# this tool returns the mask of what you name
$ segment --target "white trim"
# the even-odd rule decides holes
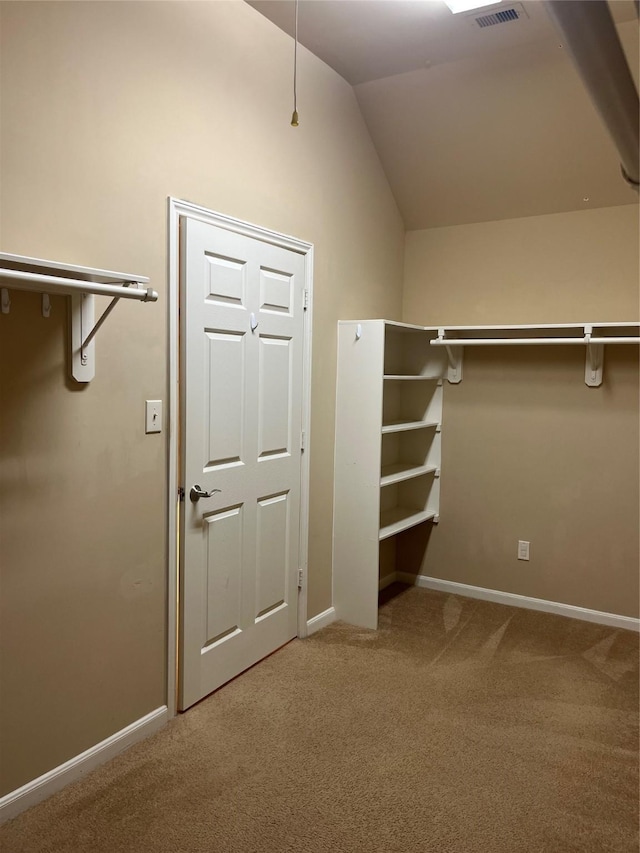
[[[26,809],[42,801],[72,782],[111,759],[137,742],[149,736],[164,726],[168,719],[168,710],[165,705],[151,712],[123,729],[64,763],[1,798],[0,799],[0,823],[13,818]]]
[[[178,388],[179,370],[178,337],[179,313],[179,202],[169,197],[168,214],[168,376],[168,445],[167,452],[168,474],[167,510],[168,518],[167,549],[167,698],[169,718],[175,717],[177,710],[178,610],[179,603],[178,590],[178,533],[179,511],[178,488],[178,443],[179,437]]]
[[[326,627],[336,621],[337,615],[334,607],[333,606],[313,617],[306,622],[307,636],[309,636]]]
[[[308,569],[310,482],[310,445],[311,408],[312,349],[314,248],[312,244],[307,244],[305,264],[305,288],[308,295],[305,299],[303,339],[303,380],[302,427],[305,437],[301,463],[301,495],[300,518],[299,567],[302,571],[302,582],[298,597],[298,637],[303,638],[308,635],[307,613],[308,609]]]
[[[222,214],[191,202],[169,197],[170,210],[178,216],[185,216],[206,223],[215,225],[226,230],[297,252],[301,254],[308,254],[314,245],[306,241]]]
[[[401,582],[462,596],[513,606],[540,611],[628,630],[640,631],[640,619],[584,608],[577,606],[519,595],[420,575],[398,572],[395,578]]]
[[[179,397],[178,390],[179,370],[178,306],[179,302],[179,220],[183,216],[224,228],[232,232],[291,250],[305,255],[305,289],[309,292],[304,313],[303,396],[302,427],[305,433],[305,449],[302,456],[301,471],[300,568],[303,573],[303,581],[298,597],[298,636],[302,638],[308,634],[307,611],[310,457],[312,312],[314,247],[311,243],[218,213],[191,202],[168,197],[168,265],[168,285],[169,383],[168,398],[168,541],[167,602],[168,645],[167,702],[170,717],[176,715],[177,701],[178,617],[179,602],[178,587],[178,523],[179,503],[177,499],[178,483]]]
[[[398,572],[392,572],[379,579],[379,591],[383,590],[390,585],[398,580]]]

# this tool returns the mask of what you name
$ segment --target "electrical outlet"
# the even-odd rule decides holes
[[[519,540],[518,543],[518,560],[529,561],[530,557],[529,555],[530,543],[529,541]]]
[[[162,431],[162,400],[147,400],[145,407],[145,431],[147,434],[152,433],[158,433]]]

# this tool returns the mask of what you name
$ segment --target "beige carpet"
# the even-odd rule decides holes
[[[377,634],[337,623],[305,641],[295,641],[170,724],[163,731],[3,827],[0,836],[3,853],[83,851],[97,853],[184,851],[188,853],[326,853],[437,851],[441,853],[552,853],[638,851],[638,635],[578,621],[396,585],[386,593]]]

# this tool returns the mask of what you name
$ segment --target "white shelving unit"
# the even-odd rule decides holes
[[[334,516],[334,604],[339,619],[368,628],[377,628],[379,578],[394,571],[395,537],[418,524],[437,522],[439,513],[442,404],[443,381],[448,365],[446,351],[429,346],[439,330],[380,320],[340,322],[338,329],[338,370],[336,432]]]
[[[441,438],[443,377],[455,385],[462,380],[464,347],[472,346],[498,346],[506,350],[513,346],[581,346],[586,350],[584,383],[594,389],[603,383],[604,346],[640,344],[640,324],[636,321],[627,322],[524,325],[423,327],[381,320],[339,322],[338,327],[338,364],[335,468],[333,573],[335,610],[339,619],[368,628],[376,628],[379,581],[395,572],[395,546],[403,532],[418,525],[439,521]]]

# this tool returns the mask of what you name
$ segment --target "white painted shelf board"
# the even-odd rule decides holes
[[[396,507],[396,508],[381,513],[380,522],[379,540],[383,540],[435,517],[436,513],[433,511],[417,511],[413,508]]]
[[[440,423],[433,421],[395,421],[382,425],[382,434],[392,433],[420,429],[437,427]]]
[[[429,331],[438,331],[442,328],[446,331],[512,331],[560,330],[569,329],[580,330],[587,326],[595,328],[610,328],[614,329],[625,328],[640,328],[640,321],[590,322],[542,324],[478,325],[443,325],[436,327],[423,327]]]
[[[467,326],[443,326],[438,328],[438,337],[431,340],[430,345],[437,346],[503,345],[546,344],[569,345],[581,345],[605,343],[621,343],[638,344],[637,332],[640,328],[640,323],[632,321],[607,323],[582,323],[525,325]],[[631,334],[632,329],[636,334]]]
[[[390,327],[399,331],[416,332],[433,332],[437,333],[442,329],[453,332],[475,332],[510,331],[517,332],[521,331],[552,330],[579,330],[588,325],[596,329],[640,328],[640,322],[636,321],[595,322],[593,321],[585,322],[525,324],[466,325],[421,326],[417,325],[379,319],[374,321],[339,321],[339,325],[350,325],[363,324],[369,322],[383,323],[385,327]]]
[[[5,253],[0,253],[0,267],[7,270],[26,271],[51,276],[74,279],[97,283],[114,284],[122,282],[132,282],[145,283],[149,282],[149,278],[141,275],[80,266],[31,257]],[[14,289],[20,285],[14,285]],[[10,289],[12,285],[7,285]]]
[[[388,381],[426,381],[437,382],[437,378],[422,375],[412,374],[385,374],[383,378]]]
[[[435,472],[438,468],[435,466],[416,466],[400,463],[382,467],[380,483],[381,487],[411,479],[427,474]]]

